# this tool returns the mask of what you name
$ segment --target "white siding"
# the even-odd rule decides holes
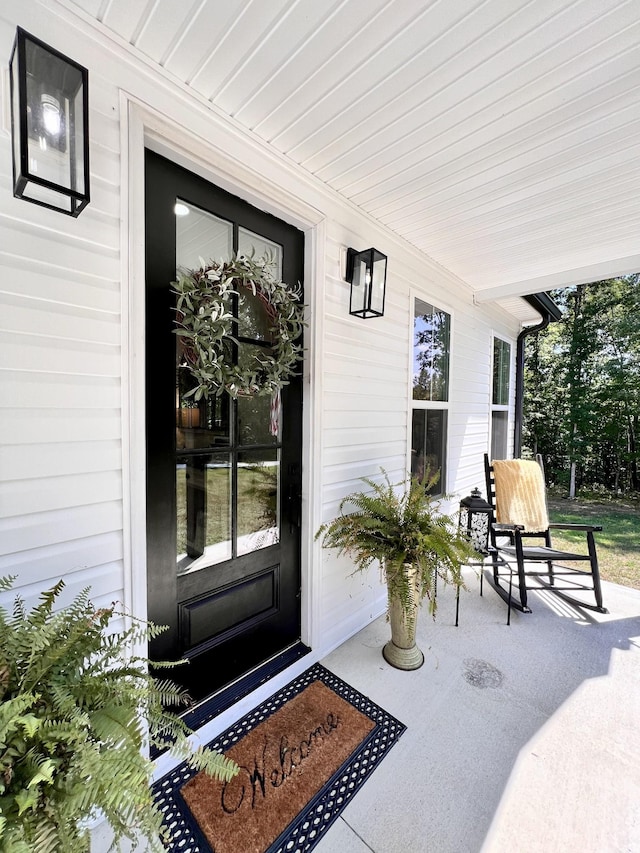
[[[120,250],[119,127],[117,112],[118,92],[95,68],[91,72],[91,203],[78,220],[12,198],[10,136],[6,130],[0,137],[0,441],[0,575],[17,574],[17,585],[29,601],[43,586],[67,578],[66,600],[85,586],[91,586],[94,598],[100,602],[123,596],[122,518]],[[8,59],[17,23],[23,26],[77,57],[77,43],[64,27],[32,3],[4,5],[0,25],[0,55]],[[7,116],[8,87],[3,90],[3,111]],[[88,53],[79,60],[90,61]]]
[[[375,571],[367,578],[350,577],[350,564],[309,543],[319,523],[332,517],[342,497],[357,487],[360,476],[378,477],[382,466],[395,481],[405,474],[407,459],[411,293],[417,291],[453,313],[453,330],[449,427],[449,489],[460,496],[481,483],[482,457],[488,446],[492,331],[514,339],[519,327],[514,318],[494,306],[475,306],[466,286],[263,143],[188,96],[167,75],[130,56],[53,2],[47,9],[35,0],[8,0],[0,13],[0,55],[8,57],[18,23],[87,66],[90,72],[91,203],[77,221],[12,198],[10,138],[6,127],[0,140],[0,574],[14,574],[27,597],[63,576],[70,582],[68,594],[88,584],[98,601],[125,600],[133,579],[144,584],[144,565],[125,546],[129,516],[139,525],[140,507],[130,509],[129,483],[123,481],[123,447],[128,431],[122,400],[136,366],[123,356],[124,330],[133,319],[120,313],[130,298],[129,281],[121,281],[129,249],[127,231],[120,225],[128,204],[128,187],[121,187],[121,90],[165,116],[181,136],[182,160],[189,159],[192,138],[227,188],[300,225],[304,217],[285,212],[312,208],[323,223],[324,243],[306,284],[313,329],[320,330],[311,349],[306,400],[321,428],[317,448],[304,447],[305,466],[319,459],[312,493],[306,495],[305,594],[314,615],[308,633],[317,654],[325,653],[383,610],[384,592]],[[372,244],[389,255],[385,318],[365,321],[348,316],[349,286],[342,280],[344,247],[366,248]],[[184,54],[164,32],[171,63],[180,63]],[[131,224],[134,243],[143,232],[140,220]],[[314,222],[306,223],[311,238]]]

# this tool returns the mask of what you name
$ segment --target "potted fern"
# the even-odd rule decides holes
[[[340,515],[319,527],[316,538],[321,537],[323,546],[336,549],[353,559],[357,571],[365,571],[372,563],[380,561],[388,591],[388,616],[391,626],[391,640],[383,647],[383,656],[391,665],[404,670],[418,669],[424,661],[424,655],[415,643],[417,607],[426,597],[431,614],[435,616],[437,579],[463,587],[461,568],[472,557],[473,551],[467,539],[451,518],[440,512],[439,503],[430,496],[429,489],[435,483],[424,484],[413,478],[403,483],[392,484],[383,470],[384,482],[378,483],[368,478],[361,478],[369,489],[348,495],[340,502]],[[344,512],[346,506],[354,508]]]
[[[86,853],[89,849],[88,821],[101,812],[112,827],[115,850],[123,838],[147,840],[147,850],[167,851],[162,841],[161,816],[149,789],[153,766],[142,750],[145,740],[161,748],[170,747],[178,755],[221,779],[230,779],[238,768],[222,755],[203,749],[193,751],[187,739],[190,729],[165,707],[184,703],[185,693],[168,681],[158,681],[148,674],[147,660],[133,655],[136,644],[161,630],[140,622],[113,632],[114,607],[94,609],[86,589],[67,608],[55,609],[63,586],[62,581],[41,596],[40,603],[29,612],[18,596],[11,614],[0,607],[0,849],[5,853]],[[12,579],[0,579],[0,591],[9,590]]]

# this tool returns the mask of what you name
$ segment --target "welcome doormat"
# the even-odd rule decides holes
[[[311,850],[405,729],[405,725],[320,665],[316,664],[208,745],[236,760],[241,772],[228,783],[219,782],[182,764],[154,785],[155,798],[174,837],[174,849],[186,853],[300,853]]]

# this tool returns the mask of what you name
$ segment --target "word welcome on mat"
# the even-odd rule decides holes
[[[317,663],[208,745],[234,759],[241,769],[238,775],[226,784],[181,765],[154,785],[154,793],[179,850],[190,853],[301,853],[312,849],[406,727],[367,698]]]

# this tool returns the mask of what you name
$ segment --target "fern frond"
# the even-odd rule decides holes
[[[412,611],[412,596],[405,566],[412,565],[418,569],[418,594],[420,599],[428,598],[430,611],[436,612],[435,579],[439,577],[446,583],[462,586],[461,566],[471,559],[473,552],[466,538],[460,532],[455,521],[441,512],[439,500],[432,498],[427,490],[437,481],[437,476],[426,486],[414,478],[402,483],[392,484],[386,472],[381,468],[382,482],[366,477],[361,479],[368,489],[347,495],[339,504],[340,515],[319,527],[316,538],[321,537],[323,546],[336,549],[350,557],[354,564],[356,572],[367,570],[375,561],[384,566],[390,600],[399,600],[407,617]]]
[[[149,661],[133,654],[136,638],[154,635],[155,629],[139,622],[109,634],[114,608],[94,609],[86,589],[67,607],[56,611],[57,600],[64,586],[61,582],[43,594],[30,614],[18,596],[10,616],[1,607],[2,647],[0,655],[0,850],[4,853],[87,853],[88,837],[81,824],[101,809],[113,828],[115,849],[122,838],[146,838],[148,850],[160,850],[161,815],[152,798],[150,788],[153,766],[140,749],[148,732],[150,741],[168,741],[187,758],[192,752],[187,725],[165,709],[185,701],[186,693],[167,680],[156,681],[149,672]],[[236,766],[223,757],[198,752],[195,763],[226,779]]]
[[[173,753],[186,760],[187,765],[195,770],[204,772],[222,781],[229,781],[237,775],[239,771],[237,764],[225,756],[221,753],[213,750],[200,747],[194,752],[189,752],[182,754],[179,752]]]

